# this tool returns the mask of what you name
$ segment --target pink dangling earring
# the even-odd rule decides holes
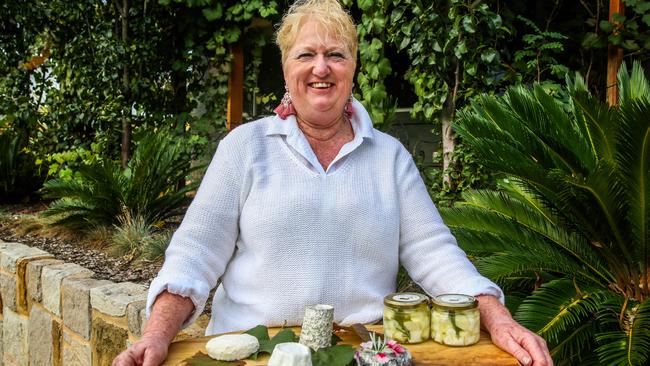
[[[352,92],[351,94],[348,101],[345,106],[344,111],[345,116],[349,119],[351,118],[354,112],[353,107],[353,105],[354,97]]]
[[[291,115],[295,115],[296,113],[291,100],[291,96],[288,89],[285,84],[285,93],[282,99],[280,104],[273,110],[281,119],[285,119]]]

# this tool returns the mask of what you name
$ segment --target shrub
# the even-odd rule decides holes
[[[55,179],[45,182],[43,190],[45,197],[57,199],[43,215],[53,218],[53,224],[65,226],[72,229],[86,229],[96,226],[111,226],[120,224],[119,219],[127,214],[131,217],[141,217],[147,225],[151,225],[182,213],[189,201],[188,193],[197,188],[198,180],[186,184],[185,179],[190,173],[201,167],[192,167],[184,139],[172,137],[170,133],[162,132],[154,135],[148,135],[139,142],[133,156],[126,169],[121,169],[117,163],[107,160],[99,161],[80,167],[74,180]]]
[[[620,106],[610,107],[589,94],[582,78],[578,77],[567,85],[571,98],[566,104],[551,97],[539,85],[533,89],[512,87],[501,97],[483,97],[470,111],[461,114],[456,127],[458,132],[476,151],[487,167],[505,175],[498,191],[486,190],[464,194],[466,202],[441,212],[465,250],[477,259],[475,263],[481,272],[511,289],[533,289],[518,306],[515,316],[520,322],[546,339],[556,362],[566,364],[647,365],[650,354],[650,104],[650,87],[639,64],[635,64],[630,76],[624,66],[619,72]]]

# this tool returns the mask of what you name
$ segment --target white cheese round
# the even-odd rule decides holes
[[[246,358],[259,349],[259,343],[256,337],[248,334],[228,334],[216,337],[207,342],[206,347],[209,356],[214,359],[224,361],[231,361],[244,359]]]
[[[310,348],[302,344],[293,342],[288,342],[284,343],[280,343],[276,345],[268,362],[268,366],[312,366],[311,355]]]

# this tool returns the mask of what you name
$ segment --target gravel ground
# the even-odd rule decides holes
[[[161,263],[153,263],[137,261],[130,261],[124,258],[116,258],[101,250],[87,248],[81,243],[54,237],[44,237],[33,234],[18,235],[12,228],[11,218],[0,219],[0,239],[6,242],[15,242],[45,250],[56,258],[64,261],[77,264],[95,272],[94,278],[110,280],[114,282],[124,282],[128,281],[148,285],[158,272]],[[0,211],[16,214],[34,213],[41,209],[37,206],[15,205],[0,205]]]

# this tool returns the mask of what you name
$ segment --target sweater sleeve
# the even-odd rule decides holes
[[[237,140],[229,135],[220,144],[207,170],[195,197],[187,211],[181,224],[173,236],[165,254],[165,261],[157,276],[151,283],[148,294],[146,312],[148,317],[158,295],[165,290],[191,299],[195,307],[193,314],[184,322],[183,327],[190,325],[202,313],[211,289],[215,287],[233,254],[238,234],[238,221],[240,209],[242,179],[241,158],[242,154],[236,152]]]
[[[494,283],[480,274],[459,247],[449,229],[443,222],[427,191],[417,168],[408,152],[403,148],[397,158],[397,182],[399,190],[400,212],[400,261],[414,281],[432,296],[436,296],[444,293],[459,293],[471,295],[492,295],[498,298],[503,304],[504,298],[502,290]]]

